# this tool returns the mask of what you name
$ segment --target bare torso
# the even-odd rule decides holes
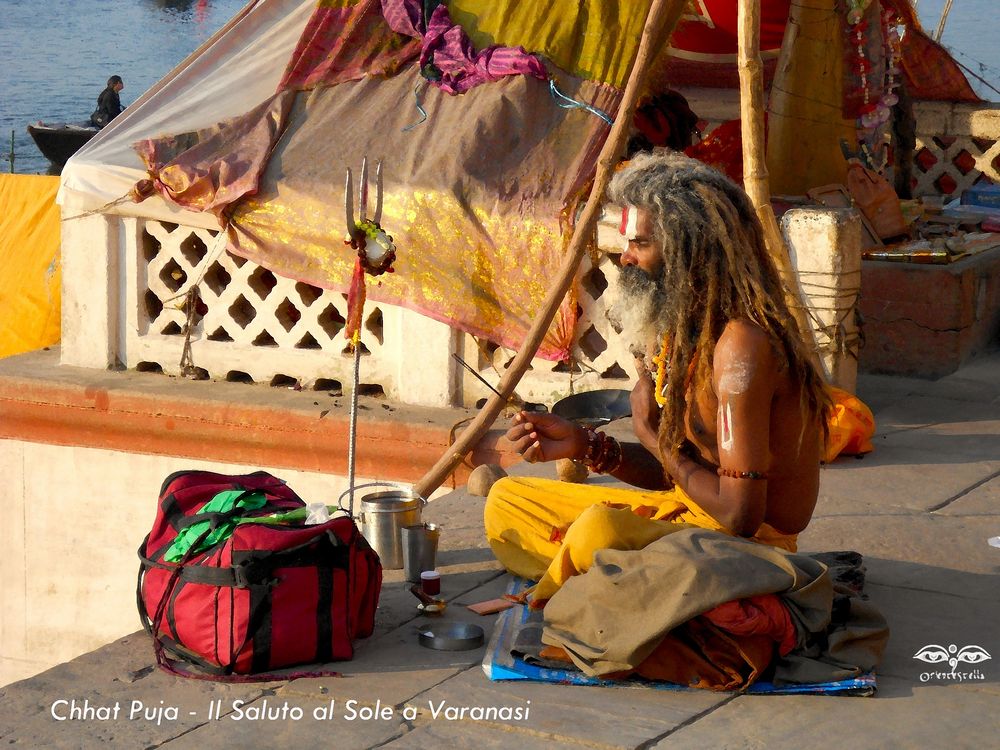
[[[768,346],[770,357],[766,367],[773,382],[767,424],[758,426],[757,432],[768,443],[767,466],[751,467],[766,473],[766,501],[764,521],[779,531],[786,533],[797,533],[806,527],[813,513],[818,493],[821,450],[818,422],[804,418],[800,401],[800,384],[793,379],[783,358],[772,346]],[[713,382],[703,384],[689,400],[685,434],[698,451],[697,462],[714,471],[720,465],[719,398],[717,391],[720,381],[719,368],[728,364],[717,356],[715,361]],[[741,325],[753,331],[734,331],[731,322],[725,335],[764,336],[763,332],[748,322]]]
[[[820,451],[820,423],[805,418],[800,403],[801,386],[765,331],[747,320],[730,320],[715,346],[711,381],[694,387],[687,406],[685,433],[694,450],[665,455],[659,450],[658,431],[661,414],[655,400],[653,379],[643,367],[631,397],[633,428],[640,444],[623,444],[624,458],[612,472],[616,479],[653,491],[667,488],[666,473],[692,500],[734,534],[753,537],[763,522],[788,535],[802,531],[810,520],[818,495]],[[556,416],[520,412],[506,435],[515,449],[531,462],[564,458],[582,459],[588,452],[588,435],[583,428]]]

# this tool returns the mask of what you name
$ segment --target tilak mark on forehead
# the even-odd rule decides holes
[[[637,218],[638,210],[636,206],[632,205],[626,205],[622,211],[622,220],[620,226],[620,233],[623,234],[626,243],[637,238]]]

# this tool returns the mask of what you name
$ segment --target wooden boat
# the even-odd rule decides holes
[[[56,165],[62,166],[77,151],[94,136],[99,132],[97,128],[87,123],[45,123],[39,122],[27,126],[27,130],[43,155]]]

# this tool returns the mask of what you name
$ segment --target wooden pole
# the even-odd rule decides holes
[[[660,51],[660,45],[673,29],[687,4],[687,0],[653,0],[646,18],[637,54],[613,125],[599,156],[593,186],[579,221],[575,227],[562,267],[521,347],[498,384],[498,393],[493,395],[463,433],[438,461],[414,486],[415,491],[425,497],[438,488],[464,457],[479,441],[494,422],[529,365],[571,284],[597,221],[608,183],[629,134],[633,113],[651,63]]]
[[[770,202],[769,176],[765,159],[765,143],[763,69],[759,51],[760,27],[760,0],[738,0],[738,68],[740,84],[740,105],[744,187],[756,211],[762,226],[766,247],[782,278],[788,304],[815,363],[820,366],[813,330],[807,319],[797,276],[791,265],[790,257]]]
[[[942,10],[942,14],[940,18],[939,23],[934,36],[934,41],[939,42],[940,43],[946,23],[949,14],[952,6],[952,0],[947,0]]]

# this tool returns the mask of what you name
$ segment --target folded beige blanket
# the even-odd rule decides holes
[[[833,585],[825,565],[809,557],[708,530],[692,528],[676,531],[637,551],[602,550],[595,553],[593,566],[585,573],[572,578],[547,602],[544,612],[546,626],[541,641],[564,649],[583,672],[595,676],[632,671],[647,658],[671,630],[723,603],[762,594],[780,594],[798,630],[798,643],[793,653],[776,661],[774,682],[812,683],[844,679],[872,670],[880,660],[888,635],[888,625],[874,607],[851,591]]]

